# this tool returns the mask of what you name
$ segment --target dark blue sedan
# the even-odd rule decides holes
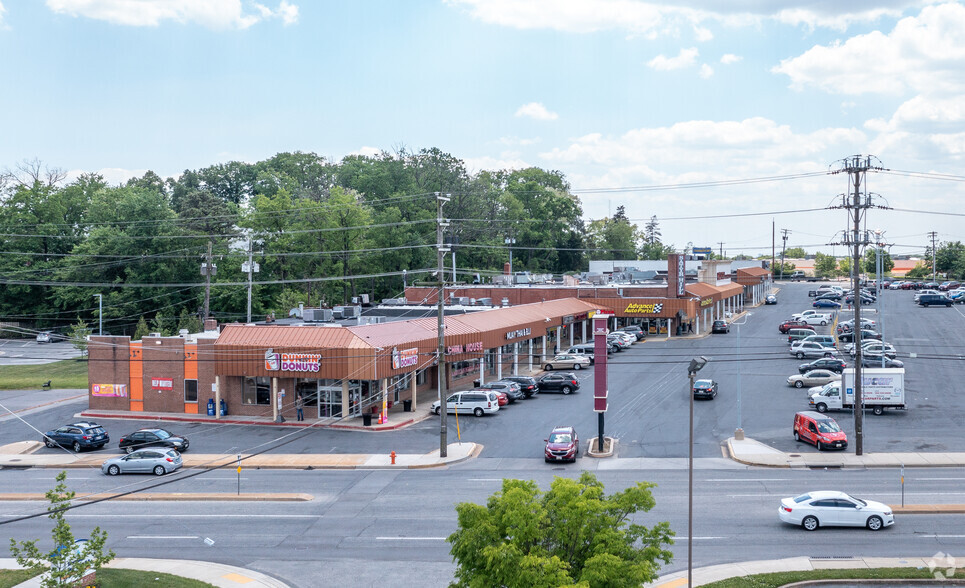
[[[813,302],[812,306],[816,308],[830,308],[841,309],[841,303],[832,300],[820,299]]]
[[[45,445],[52,448],[56,446],[67,447],[79,452],[83,449],[97,449],[106,445],[111,440],[108,434],[99,424],[92,422],[76,422],[45,433],[44,438]]]

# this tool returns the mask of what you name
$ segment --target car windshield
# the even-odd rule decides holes
[[[572,439],[570,434],[555,433],[550,436],[549,441],[551,443],[571,443]]]
[[[801,495],[796,497],[792,500],[796,503],[799,503],[804,502],[811,499],[811,496],[808,494],[803,494]]]
[[[159,439],[166,439],[172,437],[172,434],[167,431],[162,429],[159,429],[155,431],[155,433]]]
[[[819,432],[824,433],[833,433],[840,432],[841,428],[833,421],[820,421],[818,424],[818,428]]]

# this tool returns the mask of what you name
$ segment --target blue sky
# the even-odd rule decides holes
[[[847,221],[843,210],[722,218],[685,218],[824,208],[848,188],[844,175],[685,189],[630,189],[822,172],[849,154],[874,154],[888,169],[931,174],[962,174],[965,138],[965,4],[906,0],[680,0],[665,4],[628,0],[455,0],[357,1],[261,0],[0,0],[0,59],[2,63],[0,170],[32,158],[73,173],[96,171],[115,182],[151,169],[164,177],[229,160],[258,161],[281,151],[310,151],[337,161],[349,154],[437,147],[465,160],[470,171],[532,165],[564,172],[581,200],[587,220],[606,216],[623,204],[632,220],[659,217],[665,242],[758,254],[771,250],[771,222],[792,232],[787,244],[828,251]],[[867,228],[882,228],[895,253],[921,252],[932,229],[944,240],[965,240],[958,217],[908,211],[959,212],[965,191],[964,182],[892,174],[869,174],[869,187],[894,209],[869,211]]]

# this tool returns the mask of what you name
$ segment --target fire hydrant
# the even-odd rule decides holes
[[[390,454],[391,462],[392,465],[395,465],[396,461],[396,454],[393,450]]]

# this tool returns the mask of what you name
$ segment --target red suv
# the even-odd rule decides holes
[[[578,436],[574,428],[570,426],[554,428],[547,439],[545,439],[544,458],[546,462],[557,461],[575,461],[579,453],[579,441]]]
[[[779,325],[779,330],[782,334],[786,334],[790,329],[797,328],[810,328],[810,325],[803,321],[797,320],[788,320]]]

